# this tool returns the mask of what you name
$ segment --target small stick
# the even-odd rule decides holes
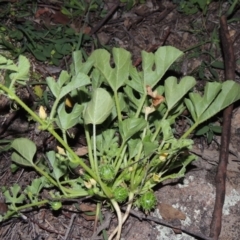
[[[130,210],[130,214],[136,217],[141,221],[142,220],[147,220],[152,221],[156,223],[158,223],[164,226],[179,230],[192,236],[199,238],[203,240],[213,240],[213,239],[206,236],[200,233],[197,233],[193,231],[187,229],[183,227],[178,227],[171,224],[167,222],[162,219],[156,217],[148,216],[147,216],[140,212],[134,210]],[[121,208],[124,209],[125,211],[125,208]]]
[[[210,230],[210,236],[215,240],[217,240],[221,232],[222,222],[222,210],[224,203],[225,198],[226,180],[226,175],[228,160],[229,150],[230,134],[231,124],[231,120],[233,105],[230,105],[224,110],[223,115],[223,128],[221,138],[221,144],[219,161],[218,168],[215,180],[216,182],[216,198],[215,203],[211,225]],[[235,60],[233,46],[229,33],[227,23],[226,16],[222,16],[220,20],[220,33],[223,52],[224,56],[225,72],[225,80],[230,79],[235,80]]]
[[[109,228],[112,216],[113,215],[109,212],[108,211],[105,215],[104,221],[102,223],[96,230],[93,234],[91,238],[93,240],[98,238],[98,236],[97,238],[98,234],[104,230]]]
[[[76,216],[75,212],[73,215],[72,213],[71,219],[66,232],[64,237],[63,240],[67,240],[68,238],[68,236],[72,228],[74,220],[75,220]]]
[[[119,2],[111,8],[109,12],[105,17],[103,20],[102,20],[91,30],[90,35],[90,36],[96,33],[107,21],[110,17],[116,10],[119,6],[120,4],[120,2]]]

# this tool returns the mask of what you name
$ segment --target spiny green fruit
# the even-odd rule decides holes
[[[115,175],[115,172],[113,166],[112,166],[108,164],[105,164],[101,166],[100,165],[99,170],[100,176],[102,180],[106,182],[110,182],[114,179]]]
[[[142,210],[149,211],[153,208],[154,208],[157,202],[157,200],[154,194],[152,193],[154,192],[147,192],[145,193],[141,196],[139,200],[140,204],[140,206],[144,209]]]
[[[127,199],[128,195],[128,190],[126,188],[122,187],[119,187],[115,189],[114,192],[114,198],[115,198],[117,202],[121,203],[125,201]]]
[[[60,202],[53,202],[51,203],[50,204],[52,209],[55,210],[60,210],[58,209],[62,208],[62,203]]]

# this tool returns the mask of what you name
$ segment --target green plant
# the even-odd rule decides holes
[[[127,11],[132,9],[136,4],[143,4],[147,1],[145,0],[120,0],[121,3],[125,3],[126,5],[126,9]]]
[[[183,13],[187,15],[189,15],[197,13],[199,11],[201,11],[203,13],[204,17],[207,13],[209,6],[213,1],[214,0],[173,0],[173,3],[178,5],[178,11]],[[234,11],[239,3],[239,0],[224,0],[226,1],[221,1],[222,3],[224,2],[228,2],[229,6],[229,8],[226,14],[227,16],[231,16]],[[236,20],[236,18],[232,20],[229,21],[233,21],[240,20],[237,18]]]
[[[101,16],[102,14],[106,14],[106,12],[107,11],[103,10],[103,1],[101,0],[93,0],[89,1],[79,0],[71,0],[69,1],[65,1],[64,6],[61,7],[61,12],[66,15],[70,17],[77,17],[81,16],[86,18],[85,19],[88,23],[89,16],[89,12],[92,11],[100,11]]]
[[[207,124],[209,125],[205,125],[198,129],[195,134],[197,136],[205,136],[207,140],[208,145],[209,144],[211,143],[213,139],[215,134],[219,134],[223,131],[222,130],[221,126],[212,124],[212,123]]]
[[[36,25],[36,22],[26,20],[20,24],[16,24],[15,18],[19,19],[21,18],[37,12],[38,7],[37,3],[27,4],[25,1],[25,4],[21,3],[4,3],[7,7],[8,11],[1,17],[9,18],[9,13],[13,19],[10,24],[3,25],[3,22],[0,26],[0,42],[1,54],[6,56],[17,57],[25,52],[29,52],[39,61],[45,62],[47,61],[51,64],[59,66],[59,62],[65,57],[70,55],[73,51],[78,50],[82,47],[87,47],[90,43],[97,44],[89,35],[83,33],[85,27],[81,28],[80,32],[73,27],[66,25],[67,23],[60,25],[50,25],[46,23]],[[101,0],[93,0],[88,3],[85,1],[80,1],[73,0],[69,1],[66,1],[62,7],[62,12],[72,18],[75,18],[80,16],[84,17],[84,23],[89,23],[89,12],[94,11],[101,10],[100,12],[103,16],[102,4],[103,4]],[[16,17],[12,15],[10,10],[14,9]]]
[[[47,29],[36,29],[33,24],[29,21],[25,21],[21,26],[11,27],[5,27],[0,30],[0,34],[1,38],[0,42],[2,46],[6,51],[6,52],[10,51],[12,56],[16,57],[23,53],[27,51],[31,53],[38,61],[47,61],[53,64],[58,65],[60,60],[65,56],[69,55],[75,50],[77,50],[87,42],[91,41],[91,37],[83,34],[84,33],[76,33],[73,29],[66,26],[50,27]],[[11,38],[11,41],[8,39]]]
[[[20,186],[15,185],[9,190],[3,192],[9,205],[9,210],[1,219],[5,220],[12,216],[18,216],[23,209],[48,204],[54,209],[60,209],[63,199],[91,196],[99,203],[106,203],[114,209],[118,218],[118,226],[108,239],[112,239],[117,234],[116,238],[120,239],[122,225],[126,220],[133,205],[138,206],[147,212],[154,208],[156,201],[152,188],[166,179],[178,178],[184,176],[187,167],[196,157],[187,151],[193,146],[193,141],[187,137],[197,126],[240,98],[240,85],[230,80],[223,83],[213,82],[206,84],[203,96],[193,90],[196,83],[194,77],[186,76],[178,81],[176,77],[170,76],[161,84],[160,80],[175,60],[182,56],[182,52],[173,47],[160,47],[155,54],[142,51],[142,71],[138,71],[131,63],[131,54],[123,49],[114,48],[111,57],[110,53],[103,49],[95,50],[87,60],[83,60],[81,51],[73,52],[73,61],[70,74],[63,70],[57,81],[51,77],[46,78],[49,89],[56,98],[49,114],[41,106],[38,116],[16,96],[16,88],[19,84],[24,85],[28,79],[30,63],[23,55],[19,57],[18,65],[4,57],[0,57],[0,68],[12,71],[9,76],[11,83],[8,87],[0,83],[0,90],[24,109],[39,125],[39,129],[51,133],[59,143],[58,152],[50,151],[45,153],[49,163],[39,159],[35,162],[36,147],[33,142],[25,138],[14,139],[11,146],[14,151],[12,155],[13,162],[24,167],[32,167],[42,176],[36,179],[23,191],[27,194],[20,194]],[[88,164],[73,151],[68,143],[67,131],[77,124],[83,125],[87,142],[88,152]],[[185,133],[178,139],[174,136],[172,127],[178,116],[187,108],[191,115],[193,123]],[[71,112],[66,112],[65,105],[65,98],[70,95],[76,101]],[[80,166],[83,170],[78,177],[73,178],[70,169]],[[43,188],[49,188],[50,199],[44,199],[40,194]],[[122,203],[127,203],[126,213],[122,215],[120,208]],[[54,130],[57,126],[61,131],[61,136]]]
[[[192,0],[188,1],[184,0],[173,0],[173,3],[178,4],[178,11],[183,12],[185,14],[189,15],[197,13],[199,10],[202,11],[204,15],[206,14],[209,4],[213,1],[211,0]]]

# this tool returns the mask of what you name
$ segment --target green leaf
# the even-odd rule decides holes
[[[130,87],[136,91],[142,94],[144,94],[146,90],[145,89],[146,86],[144,85],[143,78],[143,74],[142,72],[138,72],[136,68],[137,67],[130,66],[129,72],[131,80],[126,81],[127,87],[129,86]]]
[[[11,188],[10,186],[10,192],[8,189],[5,193],[4,191],[4,195],[6,199],[6,203],[10,203],[14,205],[23,203],[24,199],[25,199],[25,195],[23,194],[21,194],[21,189],[19,185],[15,183]]]
[[[203,127],[197,130],[195,134],[196,136],[200,136],[206,134],[208,131],[209,133],[210,128],[209,130],[209,126],[203,126]]]
[[[103,74],[107,81],[110,86],[111,86],[112,90],[116,92],[121,86],[125,85],[125,84],[128,79],[129,73],[129,69],[131,62],[131,54],[127,51],[121,48],[113,48],[112,53],[115,66],[113,69],[110,65],[110,53],[103,49],[99,49],[94,51],[90,57],[90,59],[94,61],[94,66],[99,69],[99,71]]]
[[[197,121],[199,124],[207,120],[212,117],[225,108],[235,102],[240,99],[240,85],[234,81],[228,80],[222,84],[222,89],[221,91],[212,103],[201,116],[197,120]]]
[[[18,70],[18,66],[14,64],[12,60],[9,59],[9,60],[4,57],[1,55],[0,56],[0,62],[1,66],[0,64],[0,69],[4,69],[13,71],[17,72]]]
[[[10,74],[10,78],[13,80],[18,80],[27,81],[29,78],[30,63],[28,59],[24,56],[20,55],[18,61],[18,69],[16,73],[14,73]]]
[[[212,124],[211,129],[214,133],[222,133],[222,127],[217,125],[213,125]]]
[[[63,70],[64,71],[61,71],[60,75],[57,81],[57,83],[60,89],[61,88],[62,88],[64,84],[68,83],[69,79],[70,81],[70,76],[67,71]]]
[[[191,114],[192,117],[195,122],[197,122],[197,118],[194,106],[191,100],[186,98],[185,97],[184,101],[188,109]]]
[[[178,171],[180,172],[172,174],[171,174],[161,178],[161,182],[162,182],[168,179],[174,179],[184,177],[185,171],[186,173],[186,168],[192,161],[196,160],[197,157],[194,155],[190,155],[182,161],[180,164],[176,166],[174,166],[174,162],[172,168],[170,169],[173,169],[179,166],[180,165],[183,167]]]
[[[223,61],[220,61],[216,60],[212,62],[211,65],[213,67],[219,69],[224,69],[224,65]]]
[[[123,141],[126,141],[135,134],[140,131],[144,129],[147,125],[147,121],[143,119],[137,118],[129,118],[119,123],[119,129],[121,136],[123,139]]]
[[[92,84],[92,86],[93,90],[94,90],[100,87],[102,83],[104,80],[104,78],[100,71],[98,69],[94,68],[91,74]]]
[[[168,120],[163,120],[159,123],[161,126],[161,127],[163,135],[163,140],[166,141],[170,140],[170,139],[174,138],[173,134],[172,129]]]
[[[9,150],[11,147],[11,142],[13,141],[9,140],[0,140],[0,153],[2,153],[8,151],[9,151]]]
[[[79,72],[83,73],[88,74],[91,69],[93,65],[93,60],[92,60],[88,58],[86,62],[84,64],[82,57],[82,51],[80,50],[76,51],[74,51],[72,55],[73,60],[73,64],[71,65],[73,74],[73,76],[78,74]]]
[[[212,142],[214,134],[212,131],[209,131],[207,134],[207,144],[210,144]]]
[[[55,97],[56,98],[58,97],[61,89],[57,82],[56,81],[53,77],[47,77],[46,80],[47,83],[49,88],[50,89],[52,93]]]
[[[125,88],[124,86],[124,91],[126,94],[128,98],[136,107],[136,109],[139,105],[140,100],[135,97],[133,91],[133,89],[131,87],[127,86]]]
[[[183,97],[187,92],[195,86],[196,82],[196,80],[192,77],[188,76],[184,76],[180,81],[178,85],[177,80],[178,79],[174,77],[170,77],[166,79],[165,84],[165,96],[168,108],[168,110],[171,110]]]
[[[220,90],[221,90],[222,84],[217,82],[208,82],[205,87],[203,97],[199,96],[201,95],[197,93],[190,93],[189,96],[192,103],[194,107],[195,114],[194,115],[198,120],[200,117],[206,110],[216,97]],[[190,109],[189,110],[190,112]]]
[[[67,113],[65,109],[65,103],[63,102],[58,108],[58,115],[57,120],[58,118],[59,127],[65,130],[67,130],[72,127],[79,123],[79,119],[83,111],[84,107],[83,105],[75,104],[71,112],[72,113]]]
[[[66,165],[58,159],[57,160],[56,155],[54,151],[50,151],[46,153],[46,155],[52,167],[53,171],[54,172],[50,175],[54,175],[52,176],[57,180],[65,174],[67,169]]]
[[[46,61],[47,60],[46,56],[44,56],[43,52],[40,50],[35,50],[37,51],[33,51],[34,56],[37,60],[42,61]]]
[[[184,149],[188,148],[186,149],[191,149],[193,144],[194,143],[192,139],[180,139],[171,138],[165,142],[168,144],[166,145],[170,145],[171,147],[171,153],[176,153],[180,151],[180,150],[186,148]]]
[[[129,141],[127,143],[128,145],[129,159],[133,159],[138,153],[139,150],[142,143],[141,139],[129,139]]]
[[[0,64],[5,64],[9,65],[13,64],[13,61],[11,60],[9,60],[5,57],[1,55],[0,56]]]
[[[114,103],[111,96],[110,95],[107,91],[101,88],[97,88],[93,93],[92,98],[90,102],[88,102],[87,106],[84,112],[84,117],[83,115],[86,124],[91,124],[89,123],[96,124],[100,124],[106,120],[106,119],[110,114],[114,105]]]
[[[59,77],[57,83],[54,78],[50,77],[49,77],[46,79],[48,86],[55,97],[59,99],[59,100],[72,91],[76,89],[86,85],[90,83],[90,78],[86,74],[79,72],[75,77],[74,75],[69,83],[70,76],[66,71],[62,71]],[[62,85],[67,84],[64,86]]]
[[[143,143],[144,155],[146,157],[154,153],[157,149],[159,145],[160,144],[156,141],[152,142],[154,141],[151,141],[151,136],[147,136],[143,139]]]
[[[148,85],[152,88],[156,85],[166,72],[171,65],[181,56],[183,55],[183,52],[173,47],[169,46],[163,46],[165,47],[160,47],[155,53],[155,54],[142,51],[142,66],[143,70],[144,86]]]
[[[30,140],[26,138],[17,138],[12,142],[11,146],[16,152],[13,153],[11,157],[14,162],[24,166],[33,166],[33,159],[37,149],[35,144]]]
[[[112,143],[115,142],[116,142],[115,139],[115,130],[111,129],[108,129],[101,133],[102,134],[97,135],[96,142],[97,140],[97,147],[98,151],[102,152],[101,153],[108,151],[111,146]]]
[[[171,113],[167,119],[168,120],[170,124],[174,124],[176,122],[176,118],[186,109],[185,105],[181,102],[183,101],[179,102],[177,106],[176,107],[172,109]],[[162,106],[164,106],[164,107],[166,106],[162,104],[159,109],[161,110],[161,106],[163,111],[164,110],[165,110]]]
[[[89,84],[90,84],[90,80],[89,76],[88,76],[85,74],[81,72],[80,72],[75,76],[73,76],[70,83],[69,83],[61,89],[60,95],[59,97],[61,98],[72,91],[73,90]]]
[[[38,201],[39,194],[40,192],[43,188],[44,187],[47,180],[43,175],[42,177],[34,179],[31,183],[31,185],[28,185],[25,189],[24,191],[27,195],[31,201],[33,203]]]

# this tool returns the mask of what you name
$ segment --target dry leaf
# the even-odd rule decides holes
[[[57,145],[57,150],[60,155],[66,156],[65,150],[62,148],[58,146]]]
[[[163,203],[159,203],[158,206],[159,211],[163,219],[168,221],[174,225],[175,226],[181,225],[180,220],[184,220],[186,219],[186,215],[184,213],[177,209],[172,207],[171,205]],[[177,234],[181,234],[183,232],[178,228],[172,228],[176,235]]]
[[[87,154],[88,152],[88,148],[85,146],[77,148],[78,149],[74,152],[79,156],[83,156]]]
[[[151,87],[148,85],[146,87],[147,90],[147,94],[152,97],[152,106],[156,107],[160,105],[165,99],[165,98],[157,93],[157,91],[155,91],[153,92]]]
[[[95,212],[96,210],[96,206],[90,205],[83,203],[82,202],[79,206],[79,209],[83,212]],[[91,215],[83,214],[81,215],[83,216],[85,220],[90,221],[91,221],[95,220],[96,216],[95,215]]]
[[[92,212],[96,211],[96,206],[94,205],[90,205],[85,203],[81,203],[79,206],[79,209],[84,212],[88,212],[86,211]]]
[[[175,219],[184,220],[186,219],[186,215],[184,213],[177,209],[172,207],[171,205],[163,203],[159,203],[158,206],[159,211],[161,215],[164,220],[171,220]]]

